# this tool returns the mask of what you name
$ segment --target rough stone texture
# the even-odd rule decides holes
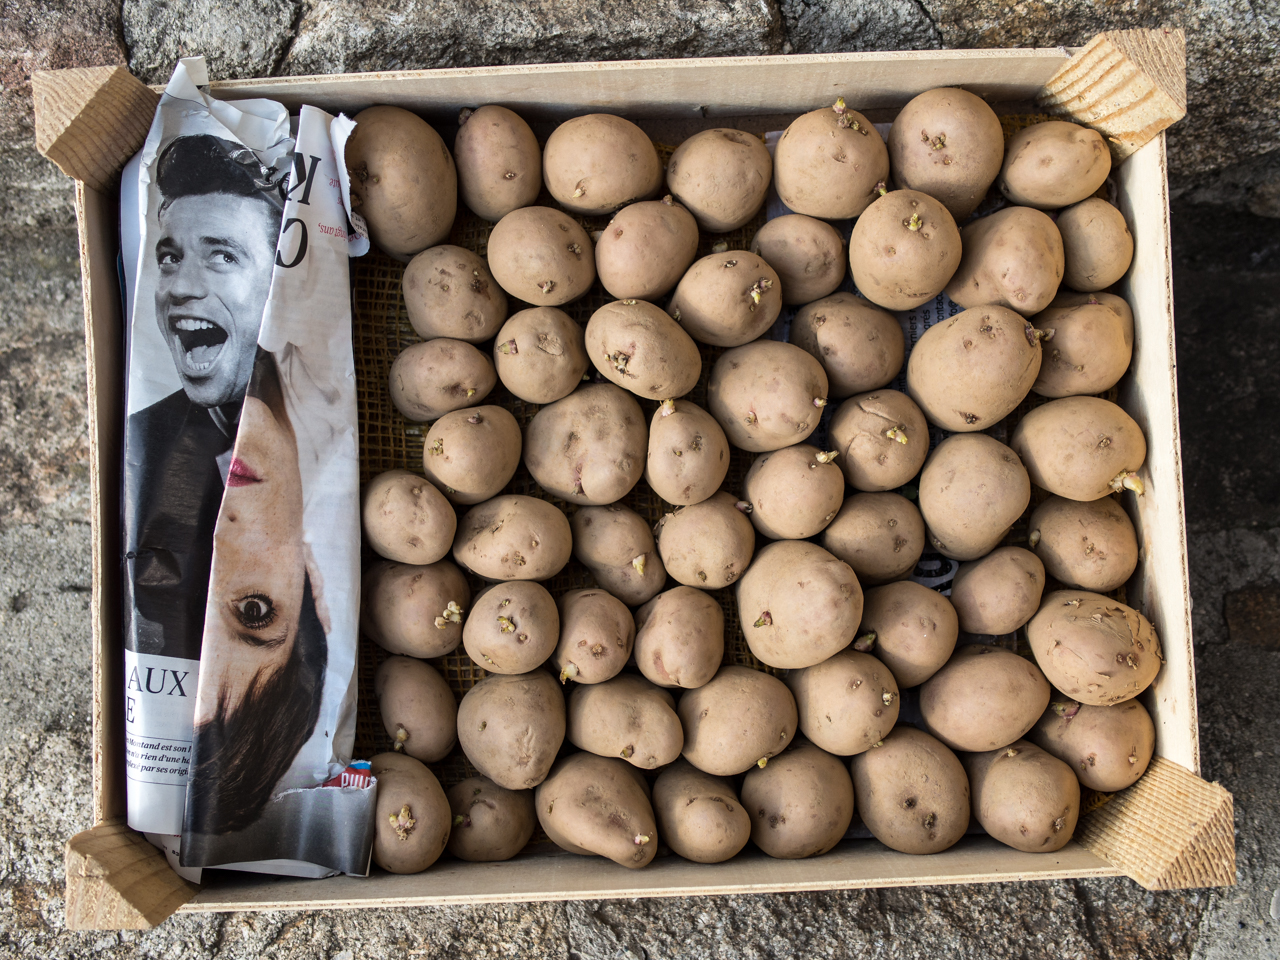
[[[784,27],[783,53],[825,53],[829,52],[928,49],[943,47],[941,35],[927,11],[917,0],[835,0],[829,3],[818,0],[781,0],[779,5]]]
[[[186,0],[178,4],[162,0],[123,0],[123,36],[129,52],[128,62],[132,72],[149,84],[163,84],[170,78],[176,59],[201,53],[207,58],[211,77],[218,79],[276,75],[281,61],[296,33],[301,4],[298,0],[253,0],[252,4],[227,0]]]

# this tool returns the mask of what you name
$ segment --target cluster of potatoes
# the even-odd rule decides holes
[[[751,842],[775,858],[821,855],[846,835],[855,813],[890,848],[920,855],[949,848],[977,821],[989,835],[1022,851],[1055,851],[1073,835],[1082,787],[1117,791],[1141,777],[1155,748],[1153,722],[1137,699],[1161,666],[1160,642],[1143,614],[1107,596],[1133,575],[1139,554],[1134,527],[1112,492],[1141,490],[1145,438],[1132,417],[1104,398],[1130,365],[1134,320],[1125,300],[1104,291],[1126,273],[1134,246],[1120,211],[1096,196],[1110,172],[1110,152],[1097,132],[1068,122],[1039,122],[1004,140],[998,118],[976,95],[936,88],[907,103],[887,136],[841,100],[795,119],[770,154],[759,138],[733,129],[706,130],[683,142],[664,167],[649,136],[624,118],[596,113],[558,125],[541,150],[529,124],[501,105],[463,111],[452,154],[428,123],[394,106],[362,111],[346,150],[354,201],[380,248],[404,260],[404,306],[421,341],[402,351],[390,370],[389,394],[405,418],[428,423],[421,473],[395,469],[371,480],[363,496],[364,535],[381,559],[365,573],[362,630],[390,653],[374,679],[383,722],[397,749],[372,761],[380,783],[375,861],[392,872],[425,870],[445,849],[468,861],[513,857],[540,827],[561,848],[642,868],[663,845],[694,862],[722,862]],[[697,258],[699,234],[737,230],[758,215],[770,184],[793,213],[767,222],[748,246]],[[963,310],[927,329],[912,351],[898,392],[906,345],[896,316],[945,293]],[[460,647],[487,674],[458,701],[428,662]],[[446,243],[459,198],[492,226],[485,257]],[[908,579],[926,547],[960,563],[949,597]],[[728,663],[722,589],[731,588],[747,646],[767,672]],[[444,790],[428,768],[457,746],[480,774]],[[673,508],[654,527],[622,502],[642,481]],[[598,281],[613,298],[581,325],[562,310]],[[544,586],[576,557],[596,583],[555,596]],[[1050,494],[1031,514],[1027,546],[1000,546],[1030,505],[1033,484]],[[498,386],[538,410],[524,426],[489,394]],[[1044,398],[1001,440],[988,434],[1032,394]],[[504,493],[522,463],[549,499]],[[725,490],[732,448],[756,455],[741,484]],[[1023,630],[1035,660],[1016,655],[993,639]],[[795,308],[788,343],[768,338],[784,307]],[[703,407],[687,398],[703,376],[703,354],[713,358]],[[994,182],[1008,204],[974,219]],[[613,215],[593,238],[576,216]],[[856,218],[848,248],[829,221]],[[847,266],[861,296],[838,292]],[[919,713],[899,724],[905,690]],[[488,585],[473,597],[465,570]],[[544,185],[559,207],[536,205]],[[946,436],[930,451],[931,426]]]

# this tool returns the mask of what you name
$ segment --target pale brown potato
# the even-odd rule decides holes
[[[508,860],[522,850],[532,837],[537,823],[532,790],[507,790],[482,775],[465,779],[449,789],[447,795],[453,817],[453,823],[448,845],[449,852],[460,859],[471,862],[491,862]]]
[[[963,256],[945,291],[954,302],[967,308],[996,304],[1028,317],[1046,308],[1057,294],[1064,272],[1064,248],[1058,228],[1049,216],[1030,207],[1019,206],[1005,208],[971,222],[961,232]]]
[[[1024,464],[1032,482],[1051,493],[1077,501],[1093,501],[1128,488],[1142,494],[1144,486],[1138,475],[1146,457],[1146,440],[1138,424],[1118,405],[1096,397],[1070,397],[1050,401],[1028,412],[1014,429],[1010,443]]]
[[[875,657],[848,648],[819,663],[799,670],[789,671],[785,681],[796,699],[800,730],[811,742],[827,752],[841,756],[851,756],[870,749],[884,739],[893,728],[899,715],[900,701],[898,684],[887,666]]]
[[[910,310],[936,297],[947,286],[961,261],[961,233],[948,209],[939,200],[915,190],[897,190],[879,197],[860,215],[854,225],[849,245],[850,271],[857,289],[867,299],[888,310]]]
[[[709,682],[721,665],[724,654],[724,613],[719,601],[700,590],[682,584],[658,595],[635,612],[636,635],[634,649],[636,665],[644,676],[660,687],[694,689]]]
[[[818,425],[829,394],[827,377],[818,361],[799,347],[781,341],[761,340],[724,352],[713,366],[707,388],[707,407],[723,428],[730,443],[748,452],[766,452],[805,441]]]
[[[548,493],[581,505],[610,504],[624,497],[643,475],[648,443],[647,426],[641,408],[632,395],[613,384],[587,384],[560,401],[542,407],[525,428],[524,459],[531,475]]]
[[[925,525],[917,507],[899,493],[859,493],[847,498],[834,520],[823,532],[820,542],[823,547],[852,567],[860,583],[873,586],[898,580],[910,574],[922,555],[925,544]]]
[[[959,88],[936,88],[920,94],[907,103],[894,120],[887,139],[887,144],[895,183],[901,187],[922,192],[936,198],[945,205],[956,221],[962,221],[978,207],[1000,171],[1004,154],[1004,141],[1000,122],[994,111],[978,96]]]
[[[354,118],[356,128],[346,142],[344,159],[350,179],[351,208],[366,220],[372,242],[391,256],[404,260],[446,239],[453,224],[457,205],[457,177],[452,157],[440,136],[429,124],[411,112],[395,106],[376,106],[360,111]]]
[[[738,583],[736,596],[746,642],[757,659],[770,666],[795,669],[819,663],[851,644],[862,615],[863,595],[855,574],[847,564],[819,546],[802,540],[783,540],[764,546]]]
[[[470,603],[470,591],[462,572],[447,559],[428,565],[412,565],[383,561],[374,564],[365,571],[362,584],[360,625],[364,633],[389,652],[425,659],[442,656],[456,649],[462,638],[462,620]]]
[[[448,500],[455,504],[472,505],[494,497],[509,483],[519,466],[522,444],[520,427],[514,416],[502,406],[488,405],[446,413],[434,423],[425,438],[423,458],[424,472],[444,493]]]
[[[391,398],[398,411],[408,419],[418,422],[432,421],[449,412],[481,404],[496,384],[497,376],[492,362],[472,345],[456,340],[438,338],[425,342],[412,344],[397,356],[390,369],[389,388]]]
[[[679,281],[668,307],[669,312],[696,341],[714,346],[733,347],[755,340],[771,328],[782,308],[780,281],[775,271],[759,256],[744,249],[710,254],[694,262]]]
[[[651,770],[668,764],[680,758],[683,746],[683,732],[672,695],[644,678],[628,674],[623,674],[597,684],[580,684],[569,694],[567,737],[573,745],[600,756],[621,758],[637,768]]]
[[[961,564],[953,579],[951,601],[959,618],[960,629],[967,633],[987,635],[1003,635],[1012,633],[1031,619],[1038,610],[1045,585],[1045,568],[1039,558],[1029,550],[1014,545],[996,549],[978,561]]]
[[[771,675],[745,667],[725,665],[709,683],[683,694],[676,708],[685,734],[684,757],[697,769],[715,776],[736,776],[756,766],[763,766],[789,745],[798,728],[798,715],[794,697],[782,681]]]
[[[463,625],[463,645],[469,657],[487,672],[509,675],[527,673],[542,665],[553,653],[558,642],[560,622],[555,602],[545,587],[535,581],[512,581],[488,587],[474,598],[471,610]]]
[[[761,534],[772,539],[806,539],[820,533],[835,517],[843,501],[844,479],[840,468],[834,461],[836,451],[822,451],[808,444],[798,444],[778,450],[757,455],[744,480],[743,499],[751,505],[750,520]]]
[[[1154,725],[1145,707],[1135,699],[1112,706],[1083,705],[1073,700],[1055,699],[1028,735],[1028,739],[1069,766],[1084,787],[1106,793],[1113,793],[1131,786],[1144,774],[1154,753],[1155,743]]]
[[[595,248],[597,272],[604,289],[617,298],[655,301],[672,290],[696,258],[698,239],[698,226],[692,214],[668,196],[658,201],[646,201],[628,205],[617,213],[602,232]]]
[[[870,650],[891,670],[899,686],[905,689],[923,684],[946,664],[955,650],[959,632],[957,613],[952,603],[939,592],[916,582],[904,580],[866,590],[861,626],[854,648]]]
[[[1071,290],[1089,292],[1104,290],[1121,279],[1131,265],[1134,249],[1134,240],[1123,215],[1116,207],[1101,198],[1091,197],[1059,213],[1056,223],[1063,240],[1065,261],[1064,284]]]
[[[454,561],[481,577],[493,580],[546,580],[558,573],[569,560],[571,553],[571,533],[569,523],[563,512],[552,504],[537,498],[519,495],[505,495],[475,506],[461,518],[453,549]]]
[[[891,849],[910,854],[938,853],[952,846],[966,833],[970,819],[969,783],[963,766],[954,753],[934,737],[912,727],[900,725],[874,749],[856,755],[851,761],[851,771],[861,819],[876,839]]]
[[[442,337],[478,344],[495,336],[506,317],[507,298],[492,276],[486,262],[473,252],[459,246],[439,245],[417,254],[405,268],[402,284],[406,312],[416,333],[425,340]]]
[[[615,677],[626,664],[632,653],[636,628],[631,613],[621,601],[603,589],[581,589],[569,591],[557,599],[561,626],[559,642],[550,663],[559,673],[561,684],[571,679],[580,684],[597,684]]]
[[[536,306],[559,306],[576,300],[588,291],[595,279],[595,259],[590,237],[579,223],[562,211],[547,207],[531,206],[512,210],[493,227],[488,240],[488,264],[493,277],[509,295]]]
[[[734,129],[718,128],[700,132],[680,143],[668,161],[666,177],[668,188],[695,216],[701,229],[711,233],[725,233],[747,224],[763,206],[773,169],[773,162],[768,150],[759,137]]]
[[[512,210],[534,204],[542,187],[542,157],[536,136],[526,122],[513,111],[498,105],[485,105],[476,110],[462,110],[454,145],[459,191],[466,206],[483,219],[496,222]]]
[[[681,758],[661,772],[653,786],[652,802],[662,840],[678,856],[700,863],[720,863],[739,853],[750,838],[751,820],[729,780],[704,773]]]
[[[657,194],[662,185],[663,173],[662,165],[652,141],[637,125],[621,117],[599,113],[572,118],[559,125],[547,139],[543,157],[543,177],[548,190],[560,205],[569,211],[585,215],[606,214],[635,201],[648,199]]]
[[[754,554],[755,530],[745,513],[746,505],[731,494],[721,491],[705,500],[663,516],[656,528],[657,546],[667,573],[679,583],[707,590],[721,589],[736,581],[747,568]]]
[[[657,495],[669,503],[680,506],[702,502],[716,492],[724,481],[730,465],[730,450],[728,440],[718,422],[705,410],[689,400],[675,400],[669,404],[665,403],[654,413],[649,426],[649,441],[644,476],[645,480]]]
[[[775,270],[781,283],[782,302],[789,305],[807,304],[830,295],[840,286],[845,274],[844,242],[839,232],[828,223],[801,214],[789,214],[769,220],[756,234],[750,244],[751,252],[757,254]]]
[[[457,517],[444,495],[428,481],[409,471],[396,469],[379,474],[366,484],[362,499],[362,523],[365,536],[371,548],[384,558],[404,563],[424,565],[436,562],[448,555],[456,531]]]
[[[1146,689],[1157,676],[1163,660],[1160,643],[1153,625],[1143,614],[1127,605],[1093,592],[1075,589],[1054,591],[1045,597],[1039,612],[1027,625],[1027,641],[1039,665],[1056,689],[1086,705],[1109,706],[1132,699]]]
[[[1036,664],[1002,647],[974,644],[959,646],[948,663],[919,688],[919,706],[925,730],[954,750],[973,752],[996,749],[1016,741],[1032,728],[1048,705],[1051,693],[1049,682]]]
[[[840,760],[810,743],[801,743],[771,760],[767,766],[749,771],[742,784],[742,799],[752,820],[751,840],[770,857],[796,859],[825,854],[842,839],[852,820],[855,806],[854,790],[850,776]]]
[[[595,368],[607,379],[638,396],[653,400],[663,400],[682,396],[694,388],[701,373],[701,361],[698,346],[684,329],[659,307],[641,300],[618,300],[604,305],[593,313],[586,327],[585,339],[588,355]]]
[[[658,848],[658,833],[651,803],[642,778],[638,781],[633,768],[620,759],[601,757],[582,751],[562,759],[535,792],[535,805],[539,822],[549,838],[558,846],[571,853],[602,856],[628,868],[640,868],[651,862]]]
[[[554,677],[540,669],[518,675],[490,675],[479,681],[465,694],[458,708],[458,739],[465,756],[480,773],[500,786],[510,790],[531,789],[545,779],[562,745],[566,729],[566,715],[564,697]]]
[[[1127,370],[1132,356],[1134,337],[1133,316],[1128,304],[1120,297],[1105,293],[1080,294],[1059,292],[1052,305],[1031,319],[1032,324],[1044,334],[1044,360],[1032,391],[1050,398],[1104,393],[1117,383]]]
[[[895,390],[880,389],[846,399],[837,410],[828,425],[829,443],[840,455],[836,461],[850,485],[859,491],[874,492],[893,490],[905,484],[919,473],[928,455],[929,431],[924,414],[911,398]]]
[[[1001,749],[968,755],[963,758],[970,784],[973,816],[991,837],[1013,848],[1029,853],[1050,853],[1062,848],[1072,837],[1080,812],[1080,785],[1069,766],[1026,740],[1019,740]]]
[[[1006,145],[998,187],[1012,203],[1044,209],[1054,209],[1069,206],[1094,194],[1104,183],[1111,170],[1111,154],[1102,136],[1095,130],[1071,122],[1054,120],[1037,123],[1014,134]]]
[[[978,559],[996,547],[1030,502],[1031,484],[1027,470],[1013,449],[986,434],[954,434],[938,445],[927,460],[919,481],[919,507],[928,529],[929,542],[944,556],[961,561]]]
[[[898,375],[904,360],[904,338],[901,326],[893,315],[848,292],[838,292],[801,308],[792,320],[790,341],[818,359],[829,377],[829,398],[836,400],[884,387]]]
[[[593,506],[580,508],[571,519],[574,555],[588,568],[599,585],[629,606],[641,604],[653,598],[665,586],[666,574],[649,525],[639,514],[624,505],[616,503],[606,506]]]
[[[1052,496],[1032,512],[1028,526],[1029,543],[1049,574],[1064,585],[1106,594],[1124,584],[1136,570],[1139,550],[1134,525],[1118,501],[1112,496],[1088,502],[1080,502]]]
[[[515,396],[530,403],[547,404],[564,398],[581,383],[590,366],[586,351],[583,328],[563,311],[553,307],[533,307],[512,315],[503,326],[495,339],[494,358],[497,374],[504,386]]]
[[[783,203],[794,212],[828,220],[856,218],[878,196],[877,185],[888,181],[890,169],[888,151],[877,129],[862,114],[850,109],[840,97],[834,105],[804,114],[789,125],[776,145],[774,155],[774,185]]]
[[[452,691],[439,672],[423,661],[409,657],[393,656],[383,661],[375,672],[374,687],[384,728],[396,745],[396,750],[425,763],[433,763],[446,758],[456,742],[456,722],[457,708]]]
[[[419,873],[432,865],[444,851],[450,837],[452,820],[449,804],[443,789],[433,773],[417,759],[397,753],[382,753],[370,758],[370,772],[378,780],[372,857],[376,865],[393,874]]]

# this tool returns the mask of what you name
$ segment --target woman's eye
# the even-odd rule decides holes
[[[251,629],[260,629],[270,624],[275,618],[274,606],[270,598],[259,594],[254,594],[232,601],[233,606],[236,610],[238,618],[245,627]]]

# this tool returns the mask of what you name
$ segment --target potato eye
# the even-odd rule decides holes
[[[276,615],[273,603],[269,597],[259,594],[252,594],[232,601],[237,617],[246,628],[253,629],[260,629],[267,626],[274,621]]]

